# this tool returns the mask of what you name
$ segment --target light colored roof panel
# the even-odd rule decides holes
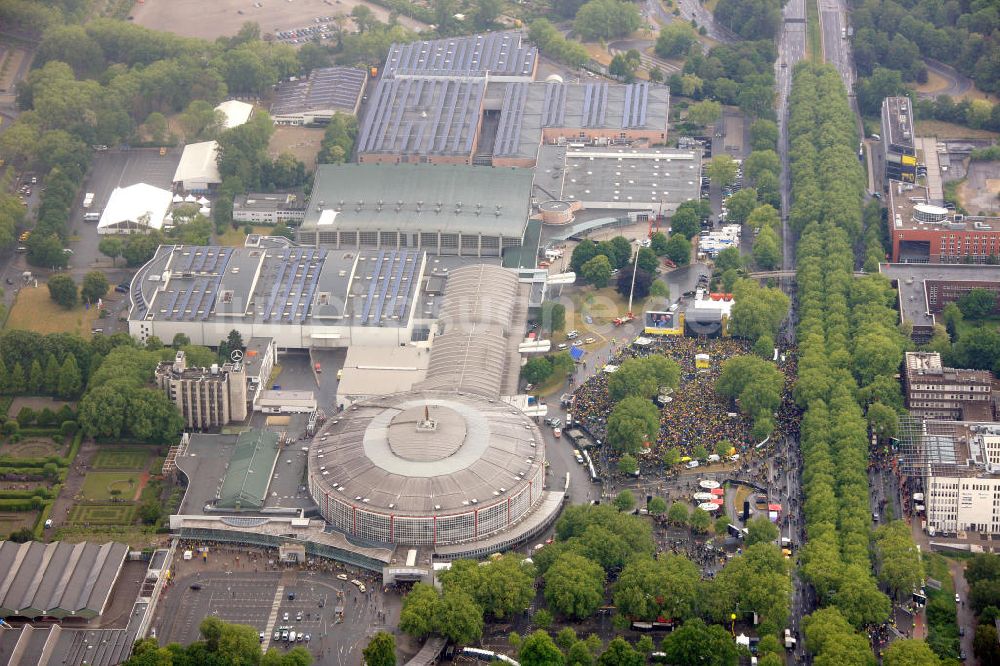
[[[229,129],[244,124],[250,119],[254,110],[253,105],[248,103],[237,100],[226,100],[215,107],[215,111],[220,111],[224,113],[226,117],[224,123],[224,128]]]
[[[219,145],[217,141],[207,141],[185,145],[180,161],[175,171],[173,182],[177,183],[190,180],[204,180],[211,183],[217,183],[221,182],[217,161]]]
[[[139,183],[123,188],[115,188],[111,195],[98,223],[98,228],[107,228],[126,222],[138,223],[142,219],[150,229],[162,229],[164,218],[169,210],[172,200],[171,192],[143,183]]]

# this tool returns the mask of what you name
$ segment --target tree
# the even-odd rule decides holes
[[[608,379],[608,392],[613,401],[618,402],[629,396],[639,396],[652,399],[662,387],[676,388],[679,384],[681,369],[675,361],[664,356],[651,356],[643,358],[626,359]]]
[[[593,654],[585,641],[579,640],[570,647],[567,654],[566,662],[566,666],[593,666]]]
[[[623,296],[627,296],[632,293],[634,299],[640,300],[648,296],[655,280],[655,274],[640,267],[635,273],[635,278],[633,278],[634,267],[630,265],[619,273],[617,277],[616,287],[616,291]]]
[[[588,282],[599,288],[607,287],[611,277],[611,265],[607,257],[603,255],[598,255],[583,264],[581,271],[581,276]]]
[[[141,519],[145,524],[152,525],[158,522],[162,515],[162,508],[157,499],[151,499],[142,503],[139,508],[139,515]]]
[[[626,489],[618,493],[614,500],[614,505],[620,512],[629,512],[635,507],[636,503],[635,497],[631,491]]]
[[[1000,663],[1000,646],[998,646],[998,633],[996,627],[981,622],[976,628],[975,634],[973,640],[973,651],[980,664],[986,665],[989,664],[994,665]]]
[[[941,662],[940,658],[934,653],[926,642],[918,639],[900,639],[892,641],[881,657],[884,666],[940,666]]]
[[[690,49],[697,41],[697,34],[690,24],[680,21],[672,21],[661,29],[658,35],[655,47],[656,54],[662,58],[671,58],[686,55]]]
[[[542,318],[542,327],[548,329],[552,333],[565,329],[565,318],[566,310],[565,305],[556,301],[547,300],[543,302],[541,308]]]
[[[490,561],[489,566],[479,566],[478,562],[470,560],[456,560],[449,571],[442,572],[441,579],[445,586],[458,587],[470,595],[480,607],[494,619],[501,620],[527,609],[535,595],[534,583],[535,573],[533,566],[514,552]]]
[[[746,180],[750,185],[755,186],[760,176],[764,173],[779,174],[781,169],[780,160],[777,153],[773,150],[769,149],[763,150],[755,150],[747,157],[743,164],[743,173]]]
[[[619,471],[624,474],[637,474],[639,469],[638,462],[634,456],[626,453],[622,455],[619,460],[618,467]]]
[[[564,662],[564,658],[558,647],[546,631],[539,629],[529,635],[524,639],[518,652],[518,662],[524,666],[561,666]]]
[[[756,190],[752,188],[744,188],[728,197],[725,202],[727,207],[727,221],[739,224],[743,223],[757,207],[758,203]]]
[[[765,270],[772,270],[780,265],[782,257],[782,253],[778,236],[772,228],[768,227],[762,230],[754,240],[752,249],[754,260],[759,267]]]
[[[99,251],[106,256],[112,259],[112,265],[114,266],[118,257],[122,256],[124,249],[124,243],[120,237],[107,235],[102,237],[99,243]]]
[[[395,651],[395,637],[390,633],[383,631],[379,631],[372,638],[363,652],[364,661],[369,666],[395,666],[397,662]]]
[[[701,217],[695,209],[681,206],[674,213],[670,220],[671,225],[670,229],[673,234],[682,234],[685,238],[690,239],[698,235],[701,229]],[[664,243],[664,254],[669,254],[669,242]]]
[[[650,501],[647,508],[650,514],[654,516],[661,516],[667,512],[667,505],[665,500],[661,497],[655,495]]]
[[[979,288],[974,288],[959,298],[957,304],[959,309],[965,318],[976,320],[985,318],[993,312],[996,306],[997,300],[996,293],[987,289]]]
[[[667,251],[667,243],[668,239],[666,234],[660,231],[656,231],[650,237],[650,247],[657,256],[664,256]]]
[[[581,272],[582,268],[585,263],[599,254],[596,243],[589,239],[584,239],[575,246],[571,255],[570,266],[571,270],[577,273]]]
[[[615,54],[608,66],[608,73],[612,76],[617,78],[627,83],[632,83],[635,79],[636,64],[623,53]]]
[[[668,522],[674,525],[681,526],[687,525],[690,518],[690,512],[687,506],[683,503],[679,501],[675,501],[671,505],[668,511],[667,518]]]
[[[776,337],[784,320],[787,316],[791,300],[780,289],[762,287],[754,280],[741,279],[737,282],[733,290],[734,298],[731,321],[731,331],[733,335],[755,341],[763,335]]]
[[[725,272],[729,270],[740,270],[743,266],[743,261],[738,248],[734,247],[727,247],[717,254],[715,260],[715,266],[721,272]]]
[[[69,399],[76,398],[79,394],[82,388],[82,377],[76,359],[73,355],[69,354],[64,361],[60,370],[58,387],[56,392],[58,396],[63,399]]]
[[[716,383],[716,391],[721,395],[736,399],[742,412],[757,420],[769,416],[780,407],[784,385],[784,377],[771,362],[752,355],[732,357],[723,363],[721,373]]]
[[[65,309],[71,309],[78,303],[78,296],[77,287],[75,283],[69,275],[61,274],[51,276],[47,283],[51,299]]]
[[[700,590],[698,569],[692,562],[682,555],[665,554],[656,559],[646,557],[632,559],[623,570],[614,591],[614,602],[620,613],[642,620],[654,620],[659,617],[667,617],[681,620],[693,616],[698,604]]]
[[[759,231],[766,228],[776,232],[780,229],[780,219],[778,211],[772,206],[768,204],[764,204],[754,208],[750,215],[746,217],[746,223],[755,231]]]
[[[719,625],[707,625],[699,617],[686,621],[680,628],[676,629],[664,639],[662,646],[669,662],[678,666],[692,666],[704,664],[715,666],[735,666],[739,659],[735,644],[726,630]]]
[[[584,41],[593,41],[599,39],[608,39],[625,36],[637,30],[642,24],[642,20],[638,10],[634,4],[612,0],[591,0],[579,8],[573,24],[574,29]]]
[[[81,296],[84,301],[93,304],[106,295],[109,287],[108,280],[102,271],[92,271],[87,273],[84,277],[81,289]]]
[[[722,106],[718,101],[710,100],[704,100],[691,105],[688,110],[687,119],[691,122],[702,126],[712,124],[718,121],[722,113]]]
[[[710,179],[722,187],[728,186],[735,182],[738,166],[733,158],[726,154],[718,154],[713,157],[706,168],[706,172]]]
[[[778,529],[770,520],[765,517],[755,517],[748,521],[746,526],[748,531],[746,538],[747,547],[758,543],[773,543],[777,541],[779,534]]]
[[[406,633],[419,639],[433,633],[435,628],[435,614],[439,598],[438,592],[430,585],[423,583],[417,583],[403,599],[399,622],[399,628]]]
[[[573,645],[579,641],[575,630],[571,627],[565,627],[557,633],[555,641],[561,650],[568,651]]]
[[[885,440],[894,437],[898,430],[898,413],[893,409],[879,402],[875,402],[869,405],[867,412],[867,418],[869,426],[874,434],[880,439]]]
[[[583,619],[593,614],[603,601],[604,593],[605,572],[600,565],[582,556],[572,553],[566,553],[559,556],[546,572],[544,576],[545,585],[544,596],[550,608],[563,615],[575,619]]]
[[[627,641],[620,637],[616,637],[609,644],[607,648],[601,655],[597,662],[598,666],[642,666],[645,662],[644,656],[635,651]]]
[[[729,29],[747,40],[770,40],[776,35],[781,23],[781,3],[776,0],[720,0],[715,11],[715,19]]]
[[[712,522],[711,515],[705,510],[696,507],[691,513],[688,521],[692,530],[697,533],[703,533],[707,532]]]
[[[691,253],[691,242],[684,236],[680,233],[671,235],[667,244],[667,256],[679,266],[687,265],[690,261]]]
[[[777,150],[778,138],[778,130],[777,125],[774,121],[767,119],[757,119],[752,123],[750,128],[751,138],[751,149],[755,151],[758,150]]]
[[[527,361],[527,363],[523,366],[521,374],[527,383],[535,385],[541,384],[552,375],[552,366],[548,359],[543,357],[534,357]]]

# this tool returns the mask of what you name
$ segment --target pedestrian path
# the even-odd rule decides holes
[[[264,651],[270,648],[272,642],[274,629],[277,619],[279,610],[285,587],[284,584],[279,584],[276,589],[274,598],[272,603],[272,607],[265,628],[265,634]]]

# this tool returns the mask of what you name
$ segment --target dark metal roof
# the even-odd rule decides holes
[[[496,32],[469,36],[393,45],[388,54],[385,65],[383,75],[462,76],[489,74],[493,76],[532,76],[538,54],[535,47],[523,43],[521,33]]]
[[[289,115],[328,110],[339,110],[349,113],[353,113],[360,97],[367,77],[366,70],[346,67],[316,68],[306,78],[280,83],[271,107],[271,114],[276,116]]]
[[[20,616],[37,617],[44,615],[59,617],[73,616],[91,618],[98,616],[105,607],[128,551],[128,545],[110,542],[103,544],[54,542],[47,544],[38,542],[18,543],[3,540],[0,544],[0,587],[0,617]]]

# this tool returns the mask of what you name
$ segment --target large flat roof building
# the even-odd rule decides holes
[[[348,347],[357,335],[367,345],[395,345],[410,342],[425,264],[424,252],[405,249],[391,250],[367,249],[350,252],[331,252],[324,248],[275,247],[271,248],[234,248],[214,246],[161,246],[154,257],[134,276],[130,289],[129,332],[143,341],[152,334],[168,340],[182,332],[196,344],[216,345],[234,329],[239,331],[245,340],[256,337],[273,338],[278,348]]]
[[[18,543],[3,540],[0,544],[0,618],[18,617],[32,619],[44,617],[62,619],[69,617],[92,619],[101,615],[105,609],[128,553],[127,544],[109,542],[104,544],[56,542],[47,543],[35,542]]]
[[[275,124],[284,125],[297,125],[329,122],[335,113],[355,115],[361,102],[367,80],[367,73],[364,69],[345,67],[330,67],[313,69],[307,77],[295,79],[281,83],[276,91],[270,112]]]
[[[390,48],[383,70],[383,76],[390,75],[395,77],[416,76],[438,76],[453,77],[489,75],[492,80],[533,80],[538,62],[538,48],[523,42],[523,34],[516,32],[493,32],[483,34],[401,44],[393,44]]]
[[[906,352],[904,362],[904,384],[906,405],[911,415],[918,418],[948,420],[993,420],[992,386],[994,379],[990,371],[951,368],[943,366],[940,354],[935,352]],[[974,413],[975,418],[967,418]]]
[[[669,112],[669,89],[644,82],[624,85],[603,82],[579,83],[517,81],[504,83],[483,77],[408,77],[382,77],[372,96],[373,100],[362,122],[357,145],[358,162],[467,164],[526,167],[534,166],[540,146],[545,143],[570,142],[630,143],[640,141],[648,145],[665,142]]]
[[[342,165],[320,165],[317,170],[308,207],[298,233],[298,241],[304,245],[345,249],[412,249],[437,254],[480,256],[501,256],[504,249],[521,247],[530,212],[532,172],[524,169],[474,169],[443,165],[413,165],[346,164]]]

